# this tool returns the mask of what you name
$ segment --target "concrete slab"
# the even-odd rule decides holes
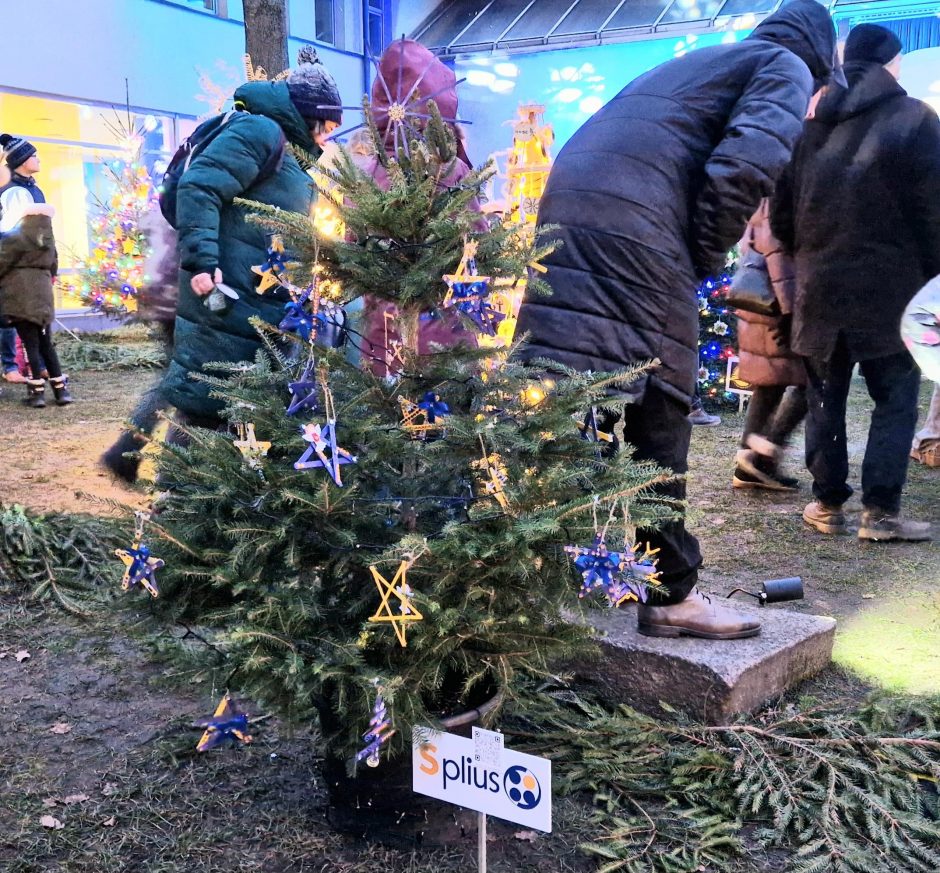
[[[736,602],[737,609],[759,613],[763,629],[758,636],[743,640],[713,641],[682,637],[675,639],[645,637],[637,633],[635,605],[607,611],[591,611],[590,620],[601,634],[602,658],[599,662],[575,665],[578,678],[600,687],[609,698],[655,715],[668,714],[660,705],[661,701],[699,721],[715,724],[754,710],[827,666],[831,660],[836,619],[773,608],[756,609]]]

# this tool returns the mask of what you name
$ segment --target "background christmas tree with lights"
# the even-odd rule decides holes
[[[728,360],[737,355],[737,319],[733,311],[727,308],[724,299],[734,271],[735,258],[733,253],[729,256],[727,269],[718,276],[706,279],[699,288],[697,293],[699,308],[699,356],[698,389],[704,405],[710,410],[735,407],[740,403],[737,395],[728,391],[726,387],[726,376]]]
[[[147,241],[140,228],[141,217],[157,205],[157,193],[147,168],[137,159],[113,161],[102,166],[113,190],[106,200],[96,202],[96,210],[90,221],[90,254],[78,264],[74,272],[60,279],[66,304],[78,304],[112,316],[124,315],[136,309],[135,297],[144,280],[144,263],[147,253]]]

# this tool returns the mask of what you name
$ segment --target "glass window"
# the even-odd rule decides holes
[[[605,31],[621,28],[648,26],[652,25],[672,0],[636,0],[624,4],[605,27]]]
[[[54,221],[61,272],[67,276],[78,263],[89,256],[96,243],[94,228],[97,219],[110,204],[123,168],[132,160],[142,166],[151,180],[159,181],[177,142],[176,119],[171,117],[0,92],[0,129],[25,137],[37,147],[41,165],[36,181],[56,210]],[[184,137],[194,123],[187,120],[186,129],[179,125]],[[76,306],[74,301],[57,301],[57,305]]]
[[[373,55],[377,58],[381,55],[386,46],[384,22],[382,14],[374,11],[370,8],[368,15],[368,46]]]
[[[717,15],[721,8],[723,0],[674,0],[663,19],[663,23],[690,21],[711,20]]]
[[[481,43],[492,43],[506,30],[513,21],[529,4],[529,0],[502,0],[492,3],[486,10],[459,39],[459,45],[469,45]]]
[[[457,0],[447,7],[439,18],[435,19],[427,29],[418,35],[417,39],[431,49],[445,47],[453,40],[456,35],[472,21],[482,7],[479,0]]]
[[[580,0],[573,10],[568,14],[555,31],[556,34],[590,33],[598,31],[603,23],[618,5],[617,0]]]
[[[750,14],[762,14],[772,11],[776,5],[775,0],[729,0],[722,9],[720,14],[722,19],[727,15],[734,16],[742,16]]]
[[[525,13],[506,35],[505,40],[540,38],[546,36],[572,5],[573,0],[538,0]]]
[[[323,42],[331,45],[335,44],[336,30],[335,25],[334,4],[334,0],[314,0],[315,10],[315,37],[317,41]]]

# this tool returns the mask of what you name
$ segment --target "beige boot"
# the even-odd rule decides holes
[[[846,532],[847,526],[845,514],[840,506],[829,506],[817,500],[805,506],[802,517],[804,522],[818,531],[825,534],[840,534]]]
[[[752,614],[740,612],[714,601],[711,596],[702,593],[694,587],[686,599],[676,605],[658,606],[641,603],[638,608],[638,632],[646,636],[669,637],[689,636],[717,640],[728,640],[750,637],[760,633],[760,623]]]

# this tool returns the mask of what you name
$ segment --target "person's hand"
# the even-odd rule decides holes
[[[223,278],[220,269],[216,268],[213,275],[206,272],[195,274],[191,279],[191,287],[194,293],[200,296],[208,295],[214,289],[216,285],[222,282]]]
[[[770,331],[770,335],[777,345],[784,348],[788,348],[790,344],[792,321],[791,315],[783,315],[778,318],[776,326]]]

